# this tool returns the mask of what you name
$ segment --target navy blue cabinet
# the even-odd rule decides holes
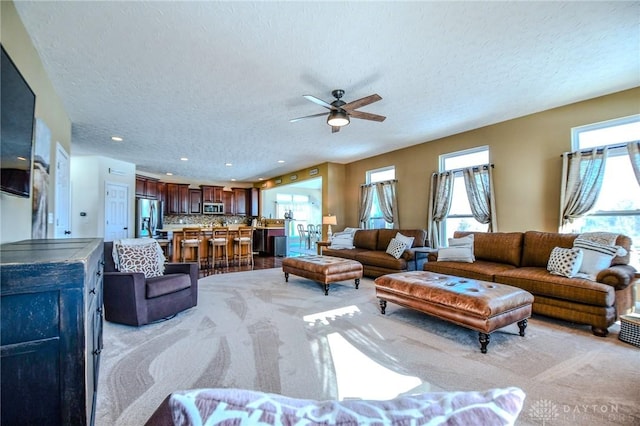
[[[0,356],[1,406],[0,419],[2,425],[92,425],[94,420],[100,353],[102,349],[102,297],[103,239],[49,239],[45,240],[26,240],[0,246]]]

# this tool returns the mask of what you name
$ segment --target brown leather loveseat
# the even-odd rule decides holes
[[[334,249],[330,247],[323,249],[323,255],[345,258],[358,261],[363,265],[363,275],[374,278],[385,274],[401,272],[412,270],[420,270],[426,259],[426,255],[419,260],[416,256],[415,248],[424,247],[427,234],[425,230],[417,229],[368,229],[355,231],[353,242],[355,248],[347,249]],[[405,236],[414,238],[412,248],[407,248],[398,260],[386,252],[391,240],[398,232]]]
[[[609,328],[619,316],[633,311],[635,306],[635,268],[629,265],[630,254],[614,257],[610,266],[597,274],[595,281],[578,277],[570,278],[552,274],[546,269],[552,250],[556,247],[571,248],[578,234],[566,234],[546,232],[528,231],[506,233],[456,232],[453,238],[460,238],[470,234],[474,234],[474,249],[475,261],[471,263],[451,261],[437,261],[437,251],[428,255],[429,262],[424,264],[423,269],[428,271],[500,283],[518,287],[532,293],[535,299],[532,308],[534,313],[582,324],[591,325],[593,333],[598,336],[607,336]],[[631,238],[620,234],[614,243],[630,251]]]

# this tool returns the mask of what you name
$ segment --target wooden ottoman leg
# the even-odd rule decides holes
[[[289,274],[288,272],[285,272],[285,282],[288,282]]]
[[[361,279],[357,278],[355,280],[355,288],[357,289],[359,288],[360,280]]]
[[[527,326],[528,322],[527,319],[520,320],[522,321],[517,322],[517,324],[519,328],[519,332],[520,336],[524,336],[525,334],[525,330]]]
[[[382,299],[379,299],[379,303],[381,310],[381,312],[384,316],[386,309],[387,301]]]
[[[331,284],[327,283],[325,284],[324,285],[324,293],[326,297],[328,295],[329,287],[329,285]]]
[[[479,340],[481,347],[481,352],[483,353],[487,353],[487,345],[489,344],[490,340],[490,335],[486,333],[480,332],[479,335]]]

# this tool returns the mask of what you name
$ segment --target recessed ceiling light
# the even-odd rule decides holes
[[[233,178],[230,180],[235,182],[236,180],[237,179]]]
[[[118,136],[112,136],[111,139],[112,141],[121,142],[123,141],[123,138]]]
[[[261,177],[257,179],[261,180],[260,181],[264,180],[266,178]]]
[[[180,160],[183,161],[188,161],[188,158],[186,157],[181,157]]]
[[[167,172],[166,174],[167,176],[171,176],[174,174],[170,172]]]
[[[224,164],[226,165],[224,166],[231,167],[232,165],[232,163],[228,162]]]
[[[285,161],[283,160],[279,160],[276,162],[281,163],[285,163]]]

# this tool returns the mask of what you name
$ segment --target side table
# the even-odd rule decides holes
[[[429,247],[417,247],[412,249],[414,253],[414,262],[415,270],[418,270],[418,260],[420,259],[427,258],[429,254],[429,253],[433,253],[438,251],[437,249]],[[421,255],[423,256],[418,256]]]
[[[319,241],[316,243],[317,249],[317,253],[318,255],[322,255],[322,253],[323,247],[327,247],[330,246],[331,242],[329,241]]]

